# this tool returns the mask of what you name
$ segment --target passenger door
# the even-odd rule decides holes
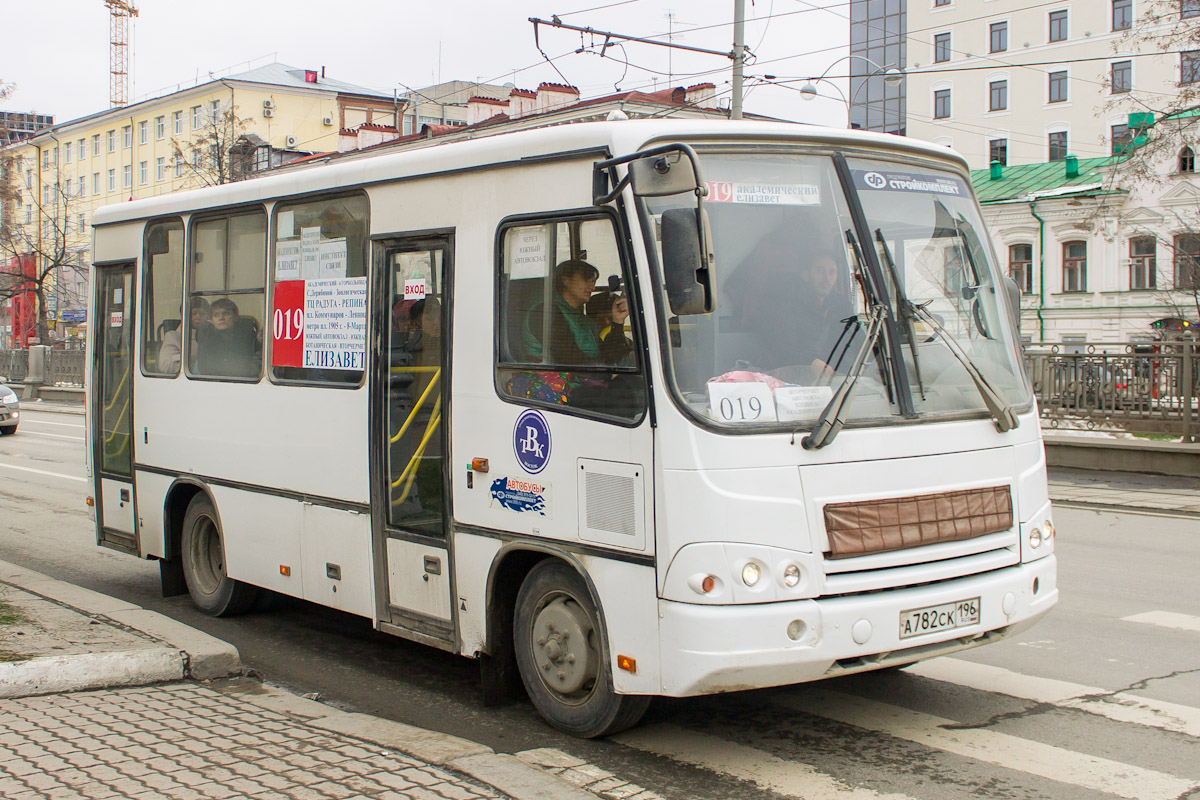
[[[139,553],[132,471],[134,442],[132,432],[134,362],[132,348],[134,326],[133,263],[96,266],[97,313],[92,321],[94,340],[91,397],[93,463],[96,471],[96,496],[97,541],[99,545],[135,554]]]
[[[450,233],[381,239],[375,242],[375,328],[379,336],[373,373],[372,503],[377,596],[381,628],[451,650],[455,641],[452,598],[452,575],[448,538],[450,514],[449,475],[445,455],[448,451],[449,389],[448,361],[449,277],[454,237]]]

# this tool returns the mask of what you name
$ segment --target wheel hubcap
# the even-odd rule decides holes
[[[547,687],[557,693],[569,697],[589,692],[596,678],[598,661],[592,647],[593,626],[587,612],[571,597],[560,595],[552,598],[541,608],[534,619],[532,645],[539,674]]]
[[[214,522],[207,517],[198,522],[195,531],[193,553],[193,562],[195,566],[195,576],[198,587],[204,594],[211,594],[217,591],[225,575],[221,542],[219,533]]]

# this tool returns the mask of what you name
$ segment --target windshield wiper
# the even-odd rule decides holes
[[[846,229],[844,233],[847,243],[854,254],[858,276],[867,296],[867,303],[869,307],[879,306],[887,308],[886,286],[876,287],[874,281],[869,277],[871,273],[867,266],[866,258],[857,238],[851,229]],[[894,389],[892,376],[898,373],[893,372],[892,352],[890,346],[881,349],[879,364],[880,379],[887,391],[889,403],[898,402],[898,396]]]
[[[900,281],[892,252],[880,228],[876,228],[875,234],[885,259],[885,264],[891,276],[895,289],[899,314],[899,321],[903,326],[908,339],[913,362],[914,376],[916,380],[919,392],[922,400],[926,399],[920,365],[914,323],[916,317],[915,306],[908,297]]]
[[[819,449],[832,442],[843,426],[841,415],[852,394],[856,384],[865,366],[867,355],[875,346],[883,329],[883,321],[886,316],[886,307],[879,302],[872,306],[868,316],[866,336],[855,357],[850,370],[819,416],[812,432],[801,440],[802,447],[807,450]]]
[[[960,363],[971,378],[980,394],[998,430],[1002,433],[1018,427],[1018,419],[1010,404],[994,389],[958,343],[923,305],[914,305],[913,309],[920,318],[934,329],[938,339]]]

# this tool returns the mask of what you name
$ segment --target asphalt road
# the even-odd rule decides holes
[[[84,500],[83,417],[26,409],[19,434],[0,438],[0,558],[153,609],[236,644],[245,664],[270,681],[332,704],[474,739],[507,753],[543,747],[559,749],[671,800],[780,797],[827,798],[995,798],[1200,797],[1200,591],[1195,580],[1200,527],[1194,519],[1058,509],[1061,603],[1042,624],[1013,640],[901,671],[860,675],[821,683],[687,700],[657,699],[641,727],[610,740],[572,740],[545,726],[526,702],[488,709],[481,704],[474,662],[374,632],[367,621],[281,597],[245,617],[214,620],[195,611],[186,597],[161,598],[156,565],[97,547]]]

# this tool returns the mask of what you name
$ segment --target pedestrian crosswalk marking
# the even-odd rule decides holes
[[[925,746],[1010,769],[1135,800],[1174,800],[1200,787],[1200,779],[1187,779],[990,730],[960,728],[955,721],[839,692],[814,689],[785,702],[794,709]]]
[[[916,664],[905,669],[906,673],[970,688],[1087,712],[1120,722],[1136,724],[1200,737],[1200,708],[1161,701],[1124,692],[1110,692],[1100,688],[1022,674],[999,667],[944,656]]]
[[[907,795],[892,793],[880,793],[870,789],[851,786],[806,764],[782,759],[764,751],[669,724],[642,726],[612,738],[626,746],[725,774],[785,797],[802,798],[806,800],[912,800]]]
[[[1196,632],[1200,632],[1200,617],[1179,613],[1163,611],[1151,611],[1121,618],[1123,621],[1150,624],[1162,627]]]

